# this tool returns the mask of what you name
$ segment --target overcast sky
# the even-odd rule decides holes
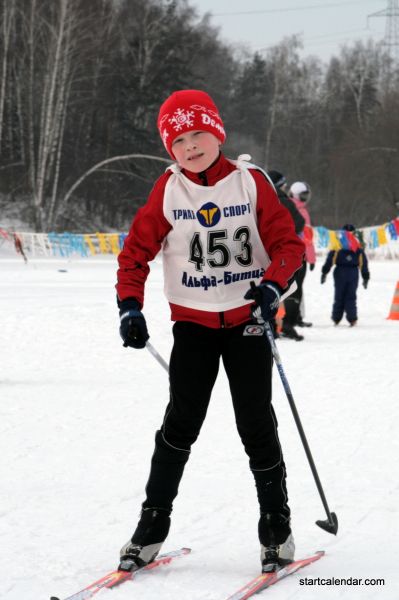
[[[197,6],[200,16],[206,12],[212,13],[211,23],[220,27],[221,37],[226,41],[245,44],[250,51],[260,50],[277,43],[284,37],[294,34],[301,34],[304,45],[304,54],[314,54],[324,61],[328,61],[333,54],[338,54],[340,46],[358,39],[367,40],[370,36],[376,41],[382,41],[385,32],[386,16],[368,18],[370,14],[387,11],[388,0],[216,0],[190,0],[190,4]]]

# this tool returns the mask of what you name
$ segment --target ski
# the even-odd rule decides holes
[[[296,560],[274,572],[262,574],[250,581],[226,600],[245,600],[276,583],[282,579],[294,573],[298,570],[320,559],[325,554],[324,551],[319,551],[314,554],[303,559]]]
[[[80,591],[64,599],[65,600],[86,600],[92,597],[100,591],[105,588],[109,589],[115,587],[128,580],[132,580],[145,573],[160,566],[168,564],[176,558],[189,554],[192,550],[189,548],[182,548],[180,549],[159,555],[153,562],[132,572],[116,570],[111,572],[88,586]],[[58,597],[52,596],[49,600],[60,600]]]

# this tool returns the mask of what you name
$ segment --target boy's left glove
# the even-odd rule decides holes
[[[119,303],[120,325],[119,331],[125,347],[129,346],[138,349],[144,348],[149,336],[145,319],[143,314],[140,310],[140,304],[134,299],[127,299]]]
[[[364,289],[367,289],[369,279],[365,279],[367,278],[363,279],[363,285]]]
[[[281,293],[281,289],[276,283],[266,280],[259,285],[249,289],[245,294],[244,299],[249,300],[254,300],[257,306],[261,308],[262,317],[265,321],[269,321],[274,318],[278,310]]]

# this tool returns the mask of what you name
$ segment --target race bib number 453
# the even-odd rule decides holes
[[[240,252],[232,257],[229,246],[221,240],[227,240],[227,230],[208,231],[205,249],[199,232],[195,232],[191,240],[188,260],[195,265],[195,270],[201,272],[206,262],[212,268],[226,267],[231,263],[232,259],[240,266],[245,267],[252,264],[252,246],[249,240],[250,234],[248,227],[243,226],[236,229],[233,234],[233,241],[240,242],[241,247]]]

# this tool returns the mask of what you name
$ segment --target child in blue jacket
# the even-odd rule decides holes
[[[346,318],[350,326],[354,326],[357,322],[358,317],[357,312],[357,290],[359,279],[359,270],[363,280],[363,286],[366,290],[370,276],[368,268],[368,262],[365,251],[360,247],[355,250],[347,249],[334,250],[330,251],[322,268],[321,284],[323,284],[326,280],[327,275],[332,267],[335,266],[333,274],[335,291],[332,313],[332,319],[337,326],[345,314]],[[343,226],[343,230],[353,233],[356,228],[352,225],[348,224]]]

